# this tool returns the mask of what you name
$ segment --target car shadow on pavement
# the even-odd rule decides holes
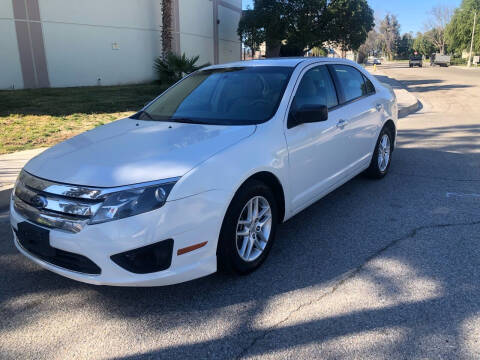
[[[479,167],[464,168],[460,164],[480,162],[480,154],[465,155],[420,148],[400,148],[394,154],[392,173],[383,180],[375,181],[359,176],[280,226],[275,245],[268,259],[259,270],[245,277],[236,277],[220,274],[178,285],[154,288],[129,288],[99,287],[78,283],[41,269],[18,254],[13,245],[8,223],[5,219],[0,222],[0,247],[0,272],[3,278],[0,289],[0,333],[15,328],[26,329],[36,317],[54,314],[67,308],[71,311],[101,312],[106,319],[119,319],[142,323],[145,332],[153,331],[160,337],[189,327],[189,334],[207,324],[229,323],[225,331],[203,341],[190,341],[187,335],[151,351],[141,352],[126,358],[211,358],[210,354],[224,354],[223,358],[237,358],[246,354],[259,355],[312,344],[325,346],[349,334],[360,337],[369,332],[385,334],[401,328],[400,336],[385,340],[379,335],[378,342],[358,353],[357,358],[377,352],[393,354],[407,350],[410,355],[424,351],[422,343],[433,337],[446,338],[459,350],[462,340],[462,321],[480,312],[478,276],[474,276],[480,267],[478,240],[467,235],[480,228],[475,223],[480,217],[462,203],[451,202],[445,195],[454,185],[467,192],[479,183],[449,182],[449,166],[455,166],[457,179],[480,179]],[[371,285],[367,294],[373,298],[365,303],[348,290],[351,281],[359,278]],[[308,319],[295,320],[295,314],[324,300],[327,305],[311,313]],[[352,301],[345,309],[329,312],[341,298]],[[415,141],[417,134],[402,132],[403,141]],[[272,325],[262,326],[258,321],[268,314],[267,320],[273,317]],[[341,355],[339,346],[331,349],[331,359]],[[405,269],[401,274],[388,272],[390,264],[394,268]],[[423,286],[429,288],[425,297],[415,291]],[[463,243],[461,249],[449,240],[452,236]],[[375,264],[376,259],[383,259],[384,263]],[[127,328],[125,336],[132,336]]]
[[[469,88],[473,87],[471,85],[457,84],[451,84],[437,85],[427,86],[415,85],[417,86],[408,85],[406,81],[404,82],[403,82],[407,87],[408,90],[412,92],[417,92],[419,93],[424,92],[428,92],[446,90],[452,90],[459,89]]]
[[[462,125],[435,127],[431,127],[427,129],[419,129],[401,130],[402,136],[400,136],[398,141],[400,146],[411,146],[416,144],[419,140],[426,141],[439,148],[443,151],[462,153],[469,153],[477,151],[480,149],[480,125],[466,124],[468,125]]]
[[[444,84],[444,80],[434,79],[408,80],[403,80],[400,82],[388,76],[382,75],[375,75],[379,81],[391,85],[394,89],[405,88],[411,92],[428,92],[444,90],[453,90],[458,89],[469,88],[473,87],[472,85],[458,84]]]

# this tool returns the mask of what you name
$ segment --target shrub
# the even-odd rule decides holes
[[[452,57],[451,60],[451,65],[466,65],[467,63],[467,59],[464,59],[460,57]]]
[[[201,68],[209,65],[209,63],[198,66],[196,64],[200,56],[195,56],[190,58],[185,55],[185,53],[180,56],[174,53],[170,52],[164,57],[159,57],[155,59],[154,64],[154,68],[158,76],[160,83],[169,85],[174,83],[178,81],[185,76]]]

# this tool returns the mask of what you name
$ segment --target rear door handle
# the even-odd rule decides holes
[[[336,126],[336,127],[340,129],[344,129],[345,127],[348,123],[348,121],[342,119],[340,120],[339,120]]]
[[[379,111],[381,111],[383,107],[383,105],[381,104],[377,104],[376,106],[376,110]]]

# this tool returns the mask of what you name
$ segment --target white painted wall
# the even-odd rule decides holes
[[[197,64],[214,63],[214,48],[213,37],[214,31],[213,8],[213,0],[179,0],[180,27],[180,50],[188,56],[195,56],[199,54],[200,58]]]
[[[70,0],[39,0],[40,9],[42,21],[47,22],[57,22],[79,24],[95,25],[109,27],[152,29],[158,30],[161,25],[161,1],[157,0],[84,0],[80,1]]]
[[[38,0],[39,4],[49,79],[52,87],[84,86],[95,85],[110,85],[147,82],[155,79],[153,64],[154,59],[161,54],[161,0]],[[200,55],[199,64],[214,63],[214,0],[179,0],[180,50],[190,56]],[[23,82],[11,0],[0,0],[0,89],[15,87],[22,88]],[[236,31],[240,14],[220,4],[218,11],[219,25],[219,62],[235,61],[240,59],[240,44]],[[242,0],[222,0],[241,9]],[[119,49],[113,49],[112,44],[117,44]]]
[[[219,27],[219,62],[222,63],[240,60],[241,56],[241,43],[237,34],[237,28],[236,24],[238,24],[241,16],[241,14],[227,7],[220,5],[218,12],[220,22]],[[235,1],[231,0],[228,3],[232,3]],[[235,27],[231,25],[235,23]],[[240,2],[240,8],[241,6],[241,0]]]
[[[154,80],[153,61],[160,53],[160,34],[154,31],[130,29],[128,30],[109,27],[99,27],[65,24],[45,23],[43,27],[48,69],[51,86],[56,87],[102,85],[111,85],[146,82]],[[114,50],[112,44],[118,44],[119,50]]]
[[[215,21],[213,17],[213,7],[214,5],[212,0],[180,0],[179,6],[180,20],[180,40],[181,52],[185,52],[189,56],[200,55],[199,64],[208,63],[214,64],[214,31]],[[222,63],[241,60],[241,44],[237,32],[237,28],[241,15],[240,13],[233,10],[220,4],[218,8],[218,18],[220,22],[218,26],[219,36],[219,62]],[[242,5],[242,0],[223,0],[241,10]]]
[[[124,84],[145,82],[154,80],[153,61],[161,52],[161,6],[158,0],[88,0],[76,1],[54,0],[39,0],[42,21],[48,70],[51,86],[56,87]],[[119,49],[114,49],[113,43],[117,45]]]
[[[23,81],[16,34],[13,16],[12,1],[0,0],[0,89],[23,88]]]

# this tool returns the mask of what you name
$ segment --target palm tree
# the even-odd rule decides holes
[[[168,54],[172,52],[172,0],[162,0],[162,35],[161,33],[162,39],[162,56],[165,58]]]

